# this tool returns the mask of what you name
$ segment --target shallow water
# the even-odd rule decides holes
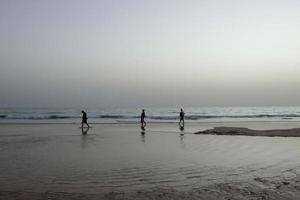
[[[0,182],[2,190],[51,191],[61,191],[91,193],[106,191],[121,191],[158,188],[175,188],[181,190],[196,188],[202,186],[230,181],[252,179],[256,177],[289,177],[299,173],[300,165],[300,138],[267,137],[229,136],[201,135],[193,135],[195,131],[208,128],[216,124],[210,124],[194,125],[181,132],[174,124],[150,124],[144,133],[135,125],[96,125],[88,131],[87,135],[83,135],[77,125],[63,124],[56,124],[48,125],[43,124],[39,125],[1,125],[0,134]],[[296,127],[300,124],[279,124],[251,123],[246,125],[251,128],[282,127]],[[245,126],[245,124],[236,123],[226,125]]]

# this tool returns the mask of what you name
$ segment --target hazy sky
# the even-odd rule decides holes
[[[300,105],[300,0],[202,0],[189,1],[163,0],[108,0],[104,1],[60,0],[0,0],[0,107],[14,106],[57,107],[95,107],[190,106],[237,106],[274,105]]]

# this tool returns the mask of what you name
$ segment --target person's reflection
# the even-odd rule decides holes
[[[185,138],[184,134],[180,134],[180,144],[183,145],[184,145],[184,136]]]
[[[89,130],[89,127],[85,128],[83,128],[81,129],[82,133],[82,137],[81,144],[82,149],[85,149],[87,145],[87,134]]]
[[[141,131],[141,140],[144,144],[145,142],[145,131]]]
[[[82,135],[86,135],[88,133],[89,129],[89,127],[85,128],[82,127],[81,131],[82,129]]]
[[[184,127],[182,126],[180,126],[180,132],[181,130],[180,135],[180,144],[183,145],[184,145]]]

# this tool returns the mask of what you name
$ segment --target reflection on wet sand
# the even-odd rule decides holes
[[[84,149],[86,149],[87,143],[87,134],[89,130],[89,127],[85,127],[87,128],[81,128],[82,136],[81,148]]]
[[[82,193],[94,193],[96,189],[100,193],[115,191],[133,192],[155,188],[168,188],[172,189],[168,194],[173,195],[173,189],[184,190],[188,192],[193,188],[203,188],[212,185],[223,191],[227,192],[226,184],[246,181],[257,185],[273,183],[272,177],[287,182],[287,178],[299,172],[300,138],[227,136],[205,135],[195,135],[189,124],[185,126],[185,130],[179,130],[179,126],[161,124],[148,126],[146,142],[146,132],[135,125],[97,125],[93,128],[80,130],[72,125],[43,125],[10,125],[2,126],[3,135],[25,134],[21,137],[1,137],[0,171],[6,171],[0,175],[1,190],[10,191],[32,189],[42,192],[46,191],[55,192],[66,191]],[[270,182],[265,181],[264,177],[270,177]],[[194,129],[206,129],[200,127]],[[225,185],[215,185],[225,183]]]
[[[183,145],[184,145],[184,136],[185,138],[184,134],[181,133],[180,136],[180,144]]]
[[[89,129],[89,127],[83,127],[81,128],[82,134],[82,135],[86,135],[88,133]]]
[[[143,130],[141,133],[141,140],[144,144],[145,142],[145,132]]]

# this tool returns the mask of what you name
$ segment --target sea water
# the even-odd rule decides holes
[[[300,121],[300,107],[189,107],[184,108],[185,116],[185,120],[189,122],[215,122],[238,121]],[[53,108],[49,109],[41,108],[0,108],[0,123],[12,123],[16,122],[29,123],[37,123],[41,122],[46,123],[76,123],[80,122],[82,108]],[[135,123],[139,122],[139,118],[142,108],[119,109],[95,108],[83,109],[87,112],[90,123]],[[144,108],[146,111],[146,120],[149,122],[176,122],[179,118],[180,107],[177,108]]]

